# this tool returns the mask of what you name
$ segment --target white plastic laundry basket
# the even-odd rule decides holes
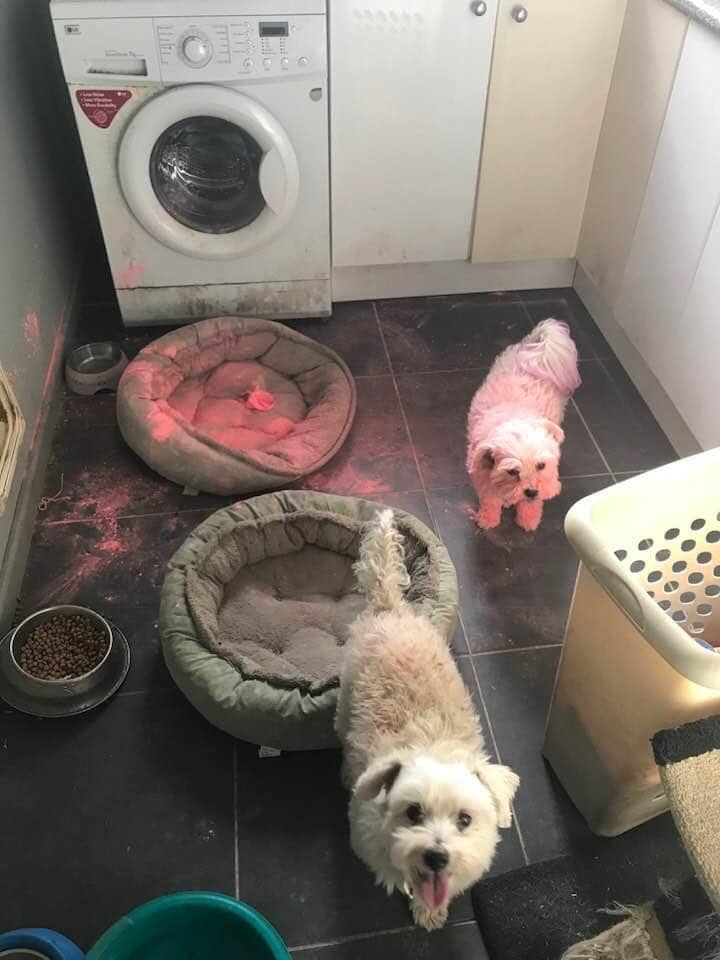
[[[544,754],[594,833],[614,836],[668,809],[650,746],[650,737],[657,731],[720,711],[720,448],[676,462],[608,488],[577,503],[566,516],[565,531],[581,562],[545,735]]]

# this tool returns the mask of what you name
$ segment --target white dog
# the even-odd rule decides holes
[[[516,521],[524,530],[536,530],[542,517],[543,502],[558,495],[562,489],[558,476],[560,448],[565,436],[561,427],[568,399],[580,384],[576,348],[566,324],[554,319],[546,319],[521,341],[507,348],[496,360],[472,401],[468,418],[467,469],[480,502],[479,507],[473,518],[479,527],[487,530],[500,524],[502,508],[515,506]]]
[[[445,924],[450,900],[478,880],[490,866],[499,839],[498,828],[511,826],[511,803],[520,780],[510,768],[489,762],[478,719],[444,637],[402,598],[408,583],[401,537],[394,526],[391,510],[383,511],[364,537],[355,573],[373,608],[354,623],[347,646],[335,725],[343,746],[343,777],[352,794],[350,805],[351,844],[389,894],[396,888],[408,893],[415,922],[429,930]]]

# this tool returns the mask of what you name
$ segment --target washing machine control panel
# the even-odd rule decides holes
[[[153,18],[162,80],[174,82],[225,82],[244,77],[255,79],[293,74],[326,72],[325,17],[317,15],[295,15],[297,16],[216,18],[200,17],[192,20],[183,18]]]

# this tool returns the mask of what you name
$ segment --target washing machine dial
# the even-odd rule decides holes
[[[193,33],[185,36],[182,40],[180,45],[181,55],[182,59],[190,66],[198,68],[206,65],[212,59],[212,44],[208,38],[198,33]]]

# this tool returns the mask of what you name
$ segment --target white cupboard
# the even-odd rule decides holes
[[[575,256],[587,193],[626,6],[626,0],[526,0],[521,5],[514,0],[499,0],[495,43],[478,190],[472,259],[477,262],[502,262]]]
[[[720,37],[694,21],[689,25],[625,271],[615,307],[615,318],[703,448],[720,443],[720,420],[711,395],[720,356],[717,313],[720,300],[720,227],[717,213],[720,200]]]
[[[382,4],[330,3],[330,48],[332,219],[333,267],[468,259],[497,0],[387,0]]]

